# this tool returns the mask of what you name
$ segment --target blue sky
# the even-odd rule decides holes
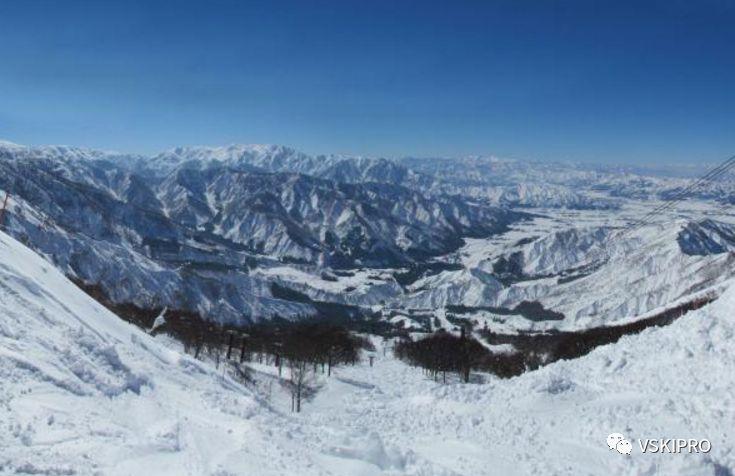
[[[529,159],[637,163],[718,161],[735,151],[735,7],[728,1],[601,2],[505,1],[232,1],[0,1],[0,138],[27,144],[57,143],[148,153],[182,144],[280,143],[315,153],[334,152],[394,156],[455,156],[469,154],[492,154]]]

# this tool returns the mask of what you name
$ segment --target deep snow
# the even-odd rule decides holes
[[[153,337],[125,323],[85,295],[52,266],[18,242],[0,234],[0,474],[96,474],[287,475],[318,474],[349,475],[523,475],[532,474],[727,475],[735,472],[732,432],[734,426],[735,350],[731,343],[735,333],[735,288],[727,290],[715,303],[688,314],[668,327],[650,329],[573,361],[563,361],[507,381],[481,375],[483,384],[435,383],[382,350],[387,343],[377,340],[376,363],[336,369],[331,378],[317,376],[321,389],[298,416],[289,414],[285,395],[277,383],[267,387],[274,369],[254,365],[259,384],[248,389],[204,363],[181,354],[169,339]],[[636,438],[708,438],[712,444],[711,454],[640,454]],[[608,450],[604,440],[611,432],[623,432],[634,444],[632,456],[624,456]]]
[[[264,424],[276,424],[280,416],[268,410],[251,391],[216,373],[213,368],[167,348],[143,332],[119,319],[79,290],[49,264],[6,235],[0,234],[0,417],[0,472],[29,474],[284,474],[284,468],[306,467],[312,459],[299,445],[272,433]]]

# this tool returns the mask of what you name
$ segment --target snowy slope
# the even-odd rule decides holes
[[[378,435],[355,433],[345,425],[315,426],[300,418],[279,412],[287,407],[273,408],[264,395],[260,395],[216,371],[212,363],[200,362],[173,350],[177,345],[155,338],[124,322],[80,291],[51,265],[7,235],[0,233],[0,418],[0,474],[87,475],[243,475],[262,476],[315,475],[433,475],[452,474],[381,439]]]
[[[120,320],[82,293],[43,260],[4,234],[0,234],[0,421],[0,474],[34,474],[347,475],[561,475],[596,474],[664,475],[679,474],[722,476],[735,471],[735,454],[732,439],[735,348],[730,344],[735,333],[735,287],[725,292],[719,300],[663,328],[653,328],[599,349],[577,360],[560,362],[506,381],[484,376],[486,384],[443,384],[428,380],[421,371],[393,359],[389,350],[384,355],[379,341],[376,364],[336,369],[331,379],[321,378],[322,389],[299,416],[286,416],[273,410],[252,391],[217,373],[208,364],[195,361]],[[640,454],[636,438],[708,438],[713,445],[710,454]],[[635,444],[629,458],[609,451],[604,440],[610,432],[622,432]],[[277,385],[269,400],[275,409],[284,407]]]
[[[735,347],[731,346],[735,330],[735,288],[730,288],[717,302],[685,316],[668,327],[650,329],[598,349],[574,361],[562,361],[509,380],[490,380],[485,384],[439,384],[427,379],[420,369],[410,368],[379,351],[374,368],[344,369],[305,411],[311,425],[346,425],[355,432],[371,433],[404,449],[455,475],[670,475],[723,476],[735,470],[735,445],[732,430],[735,419],[735,371]],[[637,439],[682,438],[709,439],[712,448],[709,454],[643,454],[638,447]],[[634,445],[631,457],[609,450],[604,440],[612,432],[622,432]]]
[[[273,435],[270,429],[281,417],[264,406],[253,393],[202,363],[168,349],[136,328],[120,320],[75,287],[53,267],[15,241],[0,232],[0,418],[0,474],[169,474],[173,475],[246,474],[282,475],[299,466],[304,474],[324,474],[313,465],[312,456],[282,435]]]
[[[546,308],[563,313],[567,318],[558,321],[534,322],[524,318],[504,323],[503,328],[550,328],[572,330],[610,324],[629,320],[672,302],[683,299],[732,277],[735,243],[735,225],[709,219],[697,222],[678,219],[667,223],[647,225],[623,235],[616,229],[605,227],[566,228],[533,238],[529,242],[504,249],[500,254],[468,263],[466,269],[444,272],[418,280],[409,287],[408,293],[393,299],[402,307],[432,309],[449,305],[514,307],[523,301],[538,301]],[[507,317],[485,313],[484,317],[499,322],[508,321]]]
[[[322,389],[305,407],[302,419],[312,440],[330,449],[330,433],[337,428],[351,436],[332,451],[345,458],[368,458],[389,474],[405,474],[409,461],[422,462],[426,474],[515,476],[530,475],[667,475],[718,476],[731,474],[735,467],[731,428],[735,418],[735,402],[732,391],[735,386],[735,351],[730,342],[735,333],[735,319],[730,311],[735,304],[735,289],[729,281],[730,289],[711,305],[688,314],[666,328],[652,328],[596,350],[578,360],[562,361],[509,380],[498,380],[488,376],[475,376],[485,383],[460,384],[454,378],[447,384],[435,383],[421,371],[392,358],[390,344],[376,339],[375,364],[337,369],[333,378],[321,381]],[[680,438],[708,439],[712,450],[706,454],[643,454],[637,439],[657,439]],[[629,458],[607,448],[606,436],[621,431],[634,445]],[[286,395],[274,395],[273,401],[285,406]]]

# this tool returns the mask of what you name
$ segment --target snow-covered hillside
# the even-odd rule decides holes
[[[261,393],[264,386],[246,387],[215,371],[211,365],[180,354],[167,339],[154,338],[123,322],[81,292],[51,265],[14,240],[0,233],[0,422],[0,474],[52,474],[329,475],[556,475],[601,474],[661,475],[680,474],[721,476],[735,472],[735,451],[730,433],[734,419],[735,351],[730,342],[735,334],[735,288],[728,289],[717,301],[662,328],[652,328],[572,361],[563,361],[506,381],[479,375],[486,383],[436,383],[420,371],[394,359],[377,339],[376,363],[337,369],[331,378],[320,377],[321,388],[298,417],[280,413],[284,397],[276,385],[269,394]],[[706,454],[642,454],[637,445],[637,438],[682,438],[709,439],[712,449]],[[624,456],[608,449],[605,439],[611,432],[621,432],[634,443],[632,456]],[[256,380],[272,381],[274,369],[255,365]]]
[[[388,358],[380,359],[373,369],[347,369],[305,411],[312,425],[345,424],[357,431],[373,431],[382,438],[430,460],[454,475],[562,475],[597,474],[722,476],[735,470],[735,446],[732,440],[732,425],[735,420],[735,401],[732,390],[735,386],[735,350],[730,342],[735,334],[735,289],[731,288],[716,303],[691,313],[666,328],[653,328],[600,348],[577,360],[562,361],[509,380],[490,380],[485,384],[435,384],[419,371]],[[637,439],[681,438],[708,439],[713,447],[709,454],[642,454]],[[635,445],[629,458],[609,449],[604,440],[612,432],[621,432]]]
[[[158,340],[118,318],[82,292],[51,265],[18,242],[0,232],[0,423],[0,474],[88,475],[251,475],[255,476],[377,474],[392,460],[384,455],[381,438],[352,432],[342,426],[314,427],[281,412],[286,408],[273,408],[265,396],[229,377],[221,368],[218,372],[212,363],[200,362],[182,353],[164,337]],[[394,456],[400,464],[392,474],[434,474],[430,463],[398,451]]]
[[[266,408],[257,395],[207,365],[169,349],[145,333],[119,319],[74,286],[52,266],[14,240],[0,233],[0,416],[0,474],[202,474],[255,474],[282,475],[289,468],[304,467],[305,474],[319,474],[310,455],[284,435],[274,435],[269,427],[282,417]]]
[[[521,319],[516,325],[526,327],[582,328],[611,323],[624,319],[631,320],[647,312],[712,286],[733,276],[733,255],[727,252],[735,245],[731,235],[735,228],[731,225],[710,220],[699,223],[679,220],[665,225],[651,225],[619,238],[614,229],[600,228],[573,228],[551,233],[525,244],[511,247],[499,255],[491,255],[462,270],[445,272],[419,280],[411,286],[411,292],[400,298],[407,307],[430,309],[448,305],[512,307],[523,301],[540,301],[545,307],[566,314],[564,321],[540,323]]]

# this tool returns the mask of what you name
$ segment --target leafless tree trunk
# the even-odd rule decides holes
[[[246,338],[243,337],[241,347],[240,359],[240,363],[243,363],[244,361],[246,349],[246,342],[247,342]]]
[[[229,332],[227,350],[226,359],[229,360],[231,359],[231,355],[234,341],[234,334],[233,332]]]
[[[293,400],[295,400],[295,410],[297,413],[301,411],[301,406],[302,398],[305,388],[309,381],[309,363],[303,360],[289,360],[290,370],[290,379],[292,394],[292,412],[294,408]]]

